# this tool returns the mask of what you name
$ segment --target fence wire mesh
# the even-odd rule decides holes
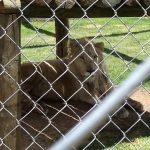
[[[0,83],[5,83],[1,86],[0,103],[0,116],[2,118],[2,125],[8,129],[9,125],[5,124],[5,118],[11,118],[16,124],[4,134],[0,135],[0,149],[13,149],[6,141],[14,136],[14,132],[19,129],[21,136],[21,149],[30,150],[45,150],[59,138],[64,137],[66,132],[77,123],[81,122],[84,117],[92,110],[102,103],[102,99],[122,81],[150,54],[149,23],[149,17],[148,13],[149,7],[149,1],[142,1],[144,7],[139,0],[112,0],[114,1],[106,0],[77,0],[51,1],[44,0],[40,1],[29,1],[24,1],[25,5],[17,10],[21,13],[6,26],[1,23],[0,34],[0,42],[3,38],[7,38],[6,43],[13,43],[13,47],[19,49],[19,52],[9,60],[3,58],[3,53],[0,51]],[[95,131],[91,132],[91,137],[87,140],[82,142],[82,146],[73,149],[82,150],[117,149],[149,149],[150,143],[149,133],[150,131],[149,111],[150,101],[150,84],[149,79],[144,82],[132,93],[130,97],[125,97],[121,107],[108,117],[101,127]],[[61,17],[55,14],[60,9],[69,9],[76,6],[84,13],[81,17],[69,19],[69,26],[64,23]],[[35,2],[37,7],[44,6],[52,15],[47,18],[29,18],[24,14]],[[138,6],[138,9],[143,11],[143,16],[130,18],[126,17],[119,17],[118,12],[126,5],[132,7]],[[90,18],[87,12],[96,7],[104,9],[110,8],[114,14],[108,18]],[[12,26],[21,19],[22,20],[21,27],[21,46],[9,35]],[[21,94],[18,99],[21,103],[21,117],[17,119],[14,110],[7,106],[17,94]],[[21,82],[15,79],[16,70],[13,66],[14,61],[18,61],[18,56],[21,56]],[[2,96],[2,88],[8,88],[5,85],[8,78],[10,86],[16,86],[15,90],[11,91],[10,95]],[[60,24],[60,27],[64,29],[67,33],[62,37],[61,33],[55,33],[56,21]],[[60,44],[65,45],[59,50],[66,50],[67,55],[59,56],[57,50]],[[62,44],[68,38],[67,44]],[[63,38],[56,41],[59,36]],[[13,49],[8,46],[7,49]]]
[[[100,127],[105,121],[108,116],[108,114],[112,114],[117,108],[125,96],[129,95],[133,89],[134,89],[150,75],[150,67],[149,69],[150,58],[149,58],[140,65],[139,66],[121,85],[113,91],[103,100],[104,102],[99,105],[91,112],[80,122],[66,134],[65,133],[65,137],[60,139],[57,143],[50,147],[49,150],[58,150],[56,149],[64,150],[68,149],[68,150],[78,146],[81,142],[81,140],[82,140],[88,137],[88,136],[92,131],[96,130],[97,125],[98,126]]]

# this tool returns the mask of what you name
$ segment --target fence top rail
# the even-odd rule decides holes
[[[103,0],[33,0],[35,1],[29,0],[18,0],[0,0],[0,13],[20,13],[19,8],[23,9],[24,15],[28,17],[39,18],[47,18],[53,16],[53,10],[52,12],[50,8],[52,8],[57,16],[62,16],[68,18],[77,18],[81,17],[86,13],[82,10],[86,10],[88,17],[94,17],[92,18],[103,17],[111,17],[115,14],[114,10],[117,10],[117,15],[121,17],[136,17],[143,16],[144,13],[145,15],[145,9],[147,13],[148,16],[150,12],[148,5],[149,6],[150,4],[150,0],[146,1],[141,1],[133,5],[129,3],[125,3],[125,0],[106,0],[109,2],[107,2]]]
[[[136,17],[149,16],[150,14],[150,10],[146,10],[146,11],[142,9],[142,8],[138,6],[134,7],[124,6],[119,9],[116,11],[110,8],[102,8],[95,6],[94,6],[89,9],[81,9],[80,7],[76,6],[71,9],[62,9],[62,8],[55,10],[55,15],[54,12],[52,10],[47,7],[41,7],[33,6],[29,6],[28,8],[24,10],[24,14],[26,17],[33,18],[50,18],[54,16],[54,15],[58,17],[59,18],[82,18],[80,17],[88,18],[86,17],[95,18],[112,17],[112,16],[125,17]]]
[[[35,1],[31,0],[21,0],[22,3],[26,3],[27,4],[31,3],[31,5],[36,6],[45,6],[49,5],[49,6],[57,8],[57,7],[66,9],[70,9],[76,6],[77,5],[84,8],[86,7],[95,6],[105,8],[110,7],[114,7],[122,5],[135,6],[137,5],[148,6],[150,5],[150,0],[139,0],[135,1],[137,0],[128,0],[128,2],[125,1],[127,0],[33,0]],[[135,2],[133,3],[132,1],[133,1]],[[140,1],[138,2],[136,1]]]

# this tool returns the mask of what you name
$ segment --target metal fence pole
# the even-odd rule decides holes
[[[143,81],[150,75],[150,56],[149,58],[145,60],[142,64],[138,66],[136,70],[117,88],[113,91],[105,98],[103,103],[99,105],[88,115],[72,129],[62,138],[48,149],[49,150],[69,150],[74,148],[79,145],[84,138],[88,137],[89,134],[98,127],[100,127],[103,123],[105,119],[108,115],[109,112],[109,114],[116,110],[121,102],[122,102],[124,97],[130,94],[133,89],[134,89]]]

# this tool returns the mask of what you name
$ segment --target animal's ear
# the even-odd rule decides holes
[[[69,39],[68,42],[67,47],[68,55],[71,54],[77,53],[80,46],[80,44],[74,39]]]
[[[72,49],[74,46],[74,40],[72,39],[68,39],[67,48],[67,50],[68,56],[72,55],[73,51],[73,49]]]
[[[95,43],[94,45],[98,50],[103,51],[104,51],[104,43],[102,42],[98,42],[100,43]]]
[[[104,50],[104,43],[102,42],[98,42],[100,43],[95,43],[94,46],[95,46],[97,51],[99,52],[99,51],[103,52]]]
[[[74,39],[69,39],[68,42],[68,46],[69,48],[76,47],[78,44],[76,40]]]

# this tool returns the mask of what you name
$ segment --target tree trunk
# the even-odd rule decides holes
[[[21,147],[19,146],[20,142],[19,134],[19,129],[14,128],[18,125],[16,120],[20,118],[19,93],[18,90],[19,89],[18,84],[20,81],[20,57],[19,50],[18,46],[20,46],[20,21],[15,19],[18,17],[15,14],[11,15],[7,15],[1,14],[0,17],[0,69],[0,137],[2,140],[4,144],[3,145],[0,140],[0,144],[0,149],[7,150],[8,150],[7,146],[12,150],[21,150]]]
[[[67,55],[67,49],[68,37],[67,33],[68,35],[68,30],[67,30],[69,27],[69,22],[68,18],[59,18],[60,20],[59,22],[56,18],[55,20],[55,24],[56,36],[56,43],[58,43],[56,47],[56,52],[57,56],[61,58]],[[61,24],[60,22],[61,20]]]

